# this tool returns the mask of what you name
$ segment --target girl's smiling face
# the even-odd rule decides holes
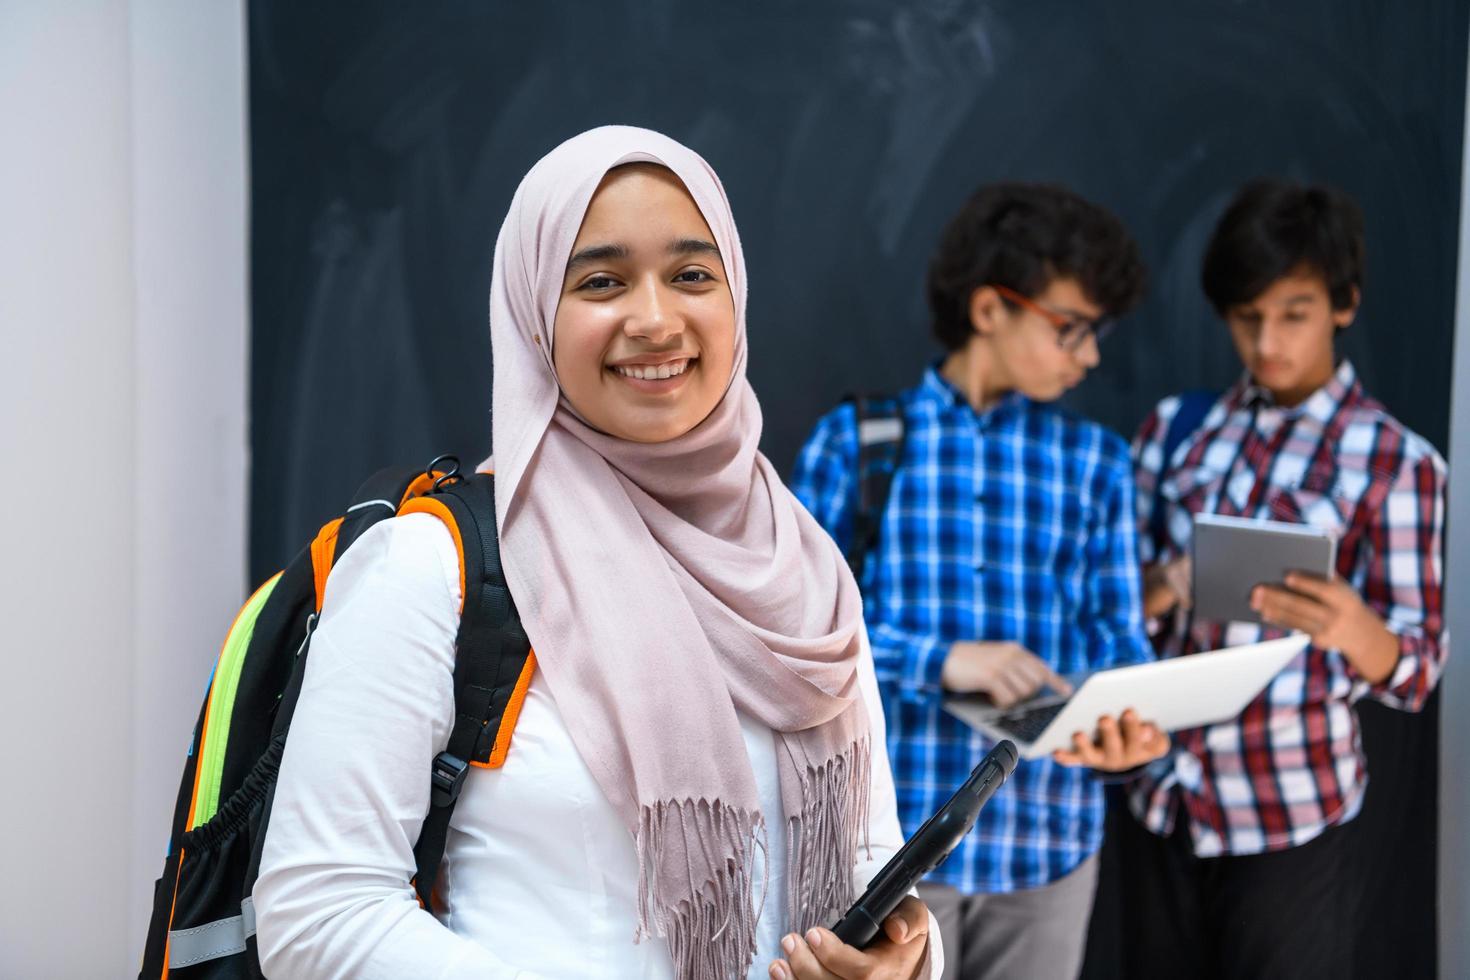
[[[553,328],[553,361],[564,396],[585,422],[610,435],[644,444],[672,440],[696,427],[718,405],[729,385],[733,368],[736,329],[734,303],[719,250],[704,217],[678,177],[662,166],[634,163],[609,170],[591,201],[569,258]]]

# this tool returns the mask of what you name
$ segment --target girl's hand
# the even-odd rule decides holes
[[[912,980],[924,959],[928,944],[927,936],[929,919],[927,907],[916,897],[906,896],[896,909],[883,922],[883,933],[864,951],[843,943],[830,930],[818,927],[808,930],[805,937],[792,933],[783,938],[782,945],[787,957],[771,964],[768,975],[775,980]]]

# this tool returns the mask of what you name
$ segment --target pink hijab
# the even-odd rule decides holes
[[[754,883],[764,895],[766,821],[736,711],[743,711],[776,731],[783,818],[788,830],[789,926],[797,930],[829,921],[852,901],[852,873],[860,829],[866,834],[869,781],[868,723],[856,681],[862,602],[836,545],[788,491],[758,447],[763,417],[746,375],[745,268],[736,227],[721,183],[704,159],[656,131],[616,126],[590,130],[558,146],[531,168],[516,193],[496,244],[490,311],[494,372],[492,424],[499,524],[505,570],[544,677],[583,759],[635,839],[640,866],[638,935],[667,938],[679,977],[716,980],[745,975],[755,951]],[[734,300],[737,336],[732,377],[721,403],[692,431],[663,444],[638,444],[604,434],[581,421],[562,396],[549,351],[565,267],[591,197],[609,169],[633,161],[664,165],[682,180],[715,236]]]

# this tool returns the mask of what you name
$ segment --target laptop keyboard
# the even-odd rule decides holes
[[[988,721],[992,726],[1001,730],[1019,742],[1031,743],[1037,740],[1056,716],[1065,708],[1067,701],[1061,702],[994,716]]]

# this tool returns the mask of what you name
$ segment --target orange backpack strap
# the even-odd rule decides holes
[[[482,473],[461,476],[452,472],[436,480],[429,492],[405,502],[398,513],[431,513],[445,523],[454,541],[460,564],[462,601],[454,672],[455,718],[446,750],[434,759],[431,805],[414,852],[419,860],[415,886],[425,907],[432,907],[432,890],[447,831],[448,818],[470,766],[497,768],[504,763],[518,716],[535,669],[535,659],[502,570],[496,523],[493,475]]]

